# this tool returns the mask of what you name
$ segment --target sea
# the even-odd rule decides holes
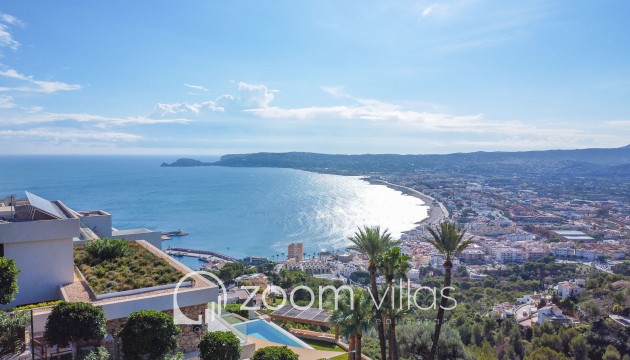
[[[25,190],[51,200],[60,200],[75,210],[103,210],[112,214],[114,227],[118,229],[148,228],[154,230],[169,231],[180,230],[188,232],[189,236],[175,237],[163,243],[163,248],[180,247],[215,251],[239,258],[251,256],[281,257],[290,242],[302,242],[307,258],[323,249],[342,252],[348,245],[348,239],[360,225],[378,225],[389,230],[394,237],[415,227],[417,222],[427,217],[428,207],[419,199],[381,185],[372,185],[358,177],[322,174],[289,169],[267,168],[195,167],[176,168],[160,167],[160,163],[174,161],[178,157],[136,156],[51,156],[0,156],[0,198],[13,193],[23,198]],[[178,258],[187,265],[196,268],[201,264],[194,258]],[[217,158],[199,157],[203,161],[213,161]]]

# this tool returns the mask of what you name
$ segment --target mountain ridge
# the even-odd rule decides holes
[[[263,152],[244,154],[228,154],[221,156],[220,160],[215,162],[204,162],[187,158],[179,159],[171,164],[163,163],[165,167],[215,166],[240,167],[264,167],[289,168],[310,171],[351,175],[364,175],[372,173],[395,172],[399,173],[406,172],[429,171],[468,174],[499,174],[503,176],[516,175],[526,172],[533,174],[563,174],[605,176],[625,176],[630,165],[630,145],[618,148],[600,148],[565,150],[544,150],[513,152],[482,152],[416,155],[402,154],[359,154],[355,155],[337,154],[327,154],[304,152],[287,152],[283,153]]]

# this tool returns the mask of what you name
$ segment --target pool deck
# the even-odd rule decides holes
[[[300,360],[311,360],[328,359],[343,354],[343,352],[328,351],[320,350],[314,350],[289,346],[287,347],[298,355]],[[284,345],[271,342],[265,340],[250,336],[248,336],[248,341],[254,342],[257,350],[261,348],[272,346],[284,346]]]

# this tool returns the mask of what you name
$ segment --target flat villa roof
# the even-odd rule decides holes
[[[90,302],[95,305],[99,305],[120,300],[127,300],[151,297],[156,295],[174,293],[174,288],[157,290],[152,290],[131,295],[122,295],[118,297],[114,297],[100,300],[95,299],[88,285],[76,267],[75,266],[74,282],[61,287],[64,301],[78,302]],[[183,276],[193,271],[162,252],[143,240],[134,241],[136,242],[156,256],[167,261],[169,265],[179,271]],[[196,290],[217,287],[217,285],[211,282],[200,275],[196,274],[190,277],[190,280],[194,280],[191,287],[182,288],[182,291],[191,290]]]

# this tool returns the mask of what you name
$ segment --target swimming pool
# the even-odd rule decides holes
[[[241,317],[231,313],[229,313],[222,315],[221,318],[231,325],[233,325],[247,321],[246,319],[241,318]]]
[[[267,322],[267,321],[259,319],[232,325],[237,330],[249,336],[255,337],[272,342],[290,346],[310,349],[314,349],[304,342],[275,324]]]

